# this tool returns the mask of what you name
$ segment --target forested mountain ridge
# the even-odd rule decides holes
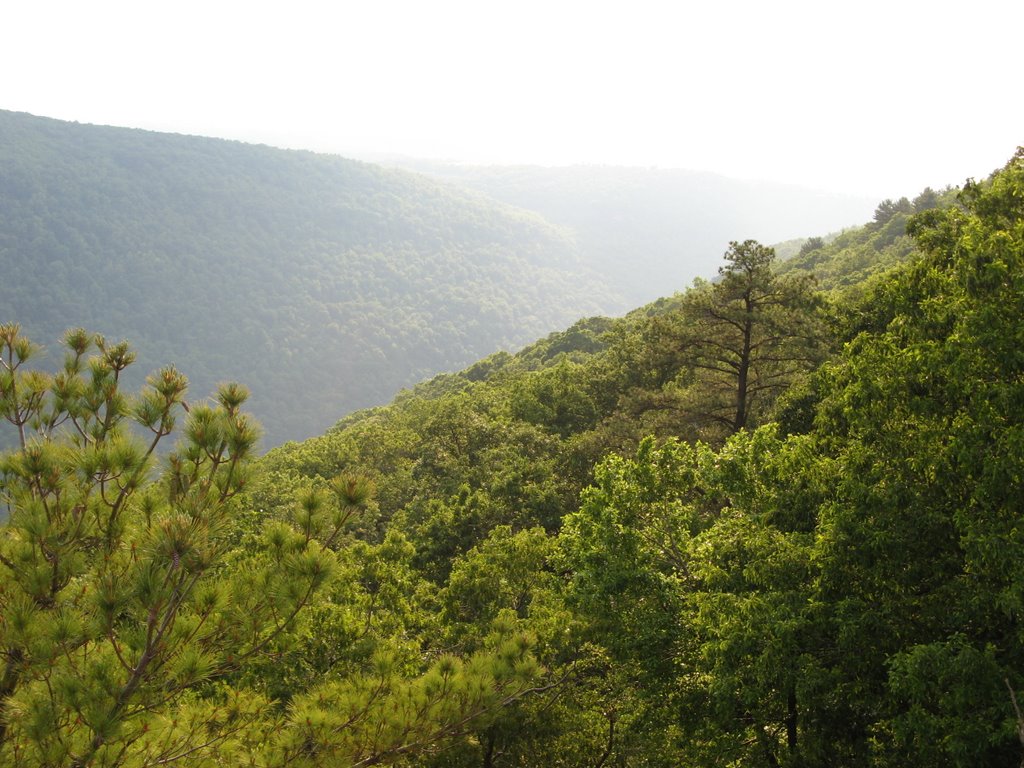
[[[668,169],[595,166],[544,167],[530,166],[478,166],[393,158],[390,163],[484,192],[490,197],[537,213],[572,232],[583,257],[625,295],[629,307],[644,304],[665,294],[667,288],[681,289],[695,277],[711,277],[726,243],[738,237],[770,242],[852,226],[867,218],[876,202],[867,198],[829,193],[789,185],[731,179],[713,173]]]
[[[53,346],[67,327],[81,326],[134,341],[142,356],[140,370],[171,360],[189,373],[195,389],[206,393],[222,377],[244,380],[253,388],[252,406],[265,426],[267,446],[315,434],[348,411],[385,401],[399,389],[440,371],[457,369],[497,348],[513,348],[584,315],[617,313],[710,271],[725,242],[737,233],[800,217],[812,227],[816,214],[848,224],[863,201],[822,200],[801,190],[762,189],[706,174],[657,173],[626,169],[462,169],[442,181],[336,157],[217,140],[69,123],[0,111],[0,259],[6,278],[0,285],[3,318],[20,322],[31,336]]]
[[[948,188],[939,192],[927,188],[911,201],[906,198],[883,200],[875,209],[872,221],[864,226],[850,228],[830,236],[806,238],[796,246],[796,252],[780,261],[777,268],[780,274],[813,274],[818,285],[827,290],[857,289],[866,285],[871,278],[909,259],[916,249],[915,241],[908,235],[907,226],[911,215],[935,208],[948,208],[956,203],[958,189]]]
[[[441,370],[458,368],[499,347],[515,347],[582,315],[622,308],[622,301],[583,263],[569,235],[532,214],[408,173],[335,157],[217,140],[67,123],[0,111],[0,303],[5,321],[18,321],[31,336],[53,347],[67,327],[81,326],[134,342],[142,356],[140,370],[171,360],[190,375],[198,395],[226,377],[247,381],[270,444],[319,432],[345,412],[386,400],[398,389]]]

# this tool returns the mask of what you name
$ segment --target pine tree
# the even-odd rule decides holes
[[[684,310],[685,327],[681,341],[695,375],[690,408],[697,421],[717,428],[725,436],[750,426],[801,372],[812,370],[823,358],[825,336],[818,312],[820,299],[815,295],[811,279],[776,276],[773,267],[775,251],[750,239],[742,243],[732,242],[724,257],[728,264],[720,268],[720,281],[689,292]]]
[[[199,687],[238,665],[240,659],[257,653],[288,624],[330,572],[330,562],[313,546],[249,574],[249,578],[281,583],[273,593],[247,600],[224,561],[231,538],[233,499],[245,484],[259,429],[241,409],[248,393],[236,384],[222,385],[213,403],[186,403],[187,380],[172,367],[156,372],[137,396],[124,394],[120,381],[135,355],[125,342],[112,343],[79,329],[67,332],[65,364],[55,376],[27,367],[40,350],[13,325],[0,326],[0,412],[17,431],[17,448],[0,456],[0,499],[9,517],[0,544],[0,604],[4,618],[0,625],[0,763],[51,765],[121,765],[144,753],[165,758],[224,740],[259,715],[258,701],[235,701],[235,723],[214,715],[214,698],[190,704]],[[185,414],[183,440],[166,458],[166,469],[158,476],[158,449]]]
[[[29,368],[40,351],[13,324],[0,327],[0,415],[14,426],[17,447],[0,455],[0,501],[8,517],[0,539],[0,764],[24,766],[150,766],[183,763],[193,766],[233,764],[369,765],[432,749],[484,721],[495,710],[528,694],[538,671],[527,636],[495,631],[485,648],[467,660],[448,658],[410,670],[392,662],[384,648],[360,671],[325,677],[305,690],[290,690],[272,699],[261,673],[293,640],[302,613],[337,576],[343,531],[352,515],[367,505],[373,487],[357,475],[341,475],[326,492],[301,493],[293,519],[252,523],[238,496],[248,481],[259,429],[241,409],[248,393],[237,384],[222,385],[212,402],[186,402],[187,379],[172,367],[156,372],[136,396],[122,391],[123,374],[135,357],[129,346],[75,329],[67,334],[64,366],[54,375]],[[184,416],[179,444],[166,454],[160,448]]]

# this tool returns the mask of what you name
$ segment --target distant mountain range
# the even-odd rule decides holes
[[[588,266],[597,270],[632,308],[686,287],[694,277],[714,275],[730,240],[754,239],[768,244],[842,229],[868,220],[878,200],[768,182],[742,181],[710,173],[684,170],[598,166],[545,167],[529,166],[472,166],[401,158],[381,159],[385,163],[416,171],[481,191],[497,200],[541,214],[547,220],[570,230]]]
[[[866,218],[872,202],[824,196],[793,188],[751,185],[706,175],[621,169],[478,169],[421,166],[416,173],[330,156],[220,140],[69,123],[0,110],[0,322],[20,322],[30,336],[52,349],[66,327],[79,326],[131,341],[140,353],[139,373],[174,362],[193,380],[193,396],[206,395],[220,379],[239,379],[253,390],[252,408],[265,425],[267,446],[321,432],[348,411],[389,400],[397,390],[440,371],[457,369],[499,348],[515,348],[581,316],[619,313],[643,300],[681,288],[697,274],[710,274],[729,240],[755,236],[767,240],[829,230]]]

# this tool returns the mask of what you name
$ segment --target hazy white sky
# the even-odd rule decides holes
[[[14,0],[4,5],[0,38],[0,108],[64,119],[214,136],[351,154],[378,152],[488,162],[625,164],[710,170],[737,177],[779,180],[839,191],[894,197],[986,175],[1024,143],[1024,99],[1021,95],[1024,2],[1009,0],[729,1],[473,0],[291,0],[287,2]]]

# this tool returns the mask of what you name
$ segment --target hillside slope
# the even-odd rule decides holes
[[[500,201],[539,213],[547,220],[571,230],[583,258],[625,297],[628,306],[641,305],[689,284],[695,276],[711,277],[730,241],[750,238],[768,243],[854,225],[867,219],[877,201],[861,197],[840,195],[775,183],[736,180],[711,173],[681,170],[597,166],[545,167],[481,167],[408,160],[390,162],[480,191]]]
[[[353,470],[372,476],[379,485],[381,527],[396,517],[434,514],[426,509],[440,498],[461,499],[463,486],[475,492],[473,531],[437,526],[432,533],[444,539],[429,547],[454,547],[459,535],[471,540],[495,524],[539,524],[555,528],[592,478],[592,469],[607,453],[631,454],[648,434],[718,444],[724,439],[717,425],[708,422],[706,405],[716,398],[715,381],[699,373],[704,363],[695,356],[700,320],[706,306],[700,296],[721,289],[720,283],[701,282],[616,318],[590,317],[538,340],[515,353],[497,352],[456,373],[444,373],[400,393],[389,405],[349,414],[323,435],[273,450],[260,461],[266,475],[258,482],[261,508],[288,508],[294,488],[312,477],[323,483],[340,471]],[[770,262],[773,275],[789,289],[814,275],[810,283],[821,304],[799,310],[817,318],[798,332],[813,332],[820,344],[804,363],[768,374],[787,385],[751,398],[751,429],[767,419],[778,419],[792,429],[806,429],[813,395],[804,376],[813,364],[835,354],[872,319],[885,313],[871,298],[880,281],[891,280],[900,267],[920,252],[906,231],[910,215],[955,205],[958,191],[950,187],[940,194],[927,190],[914,200],[880,203],[872,221],[834,236],[805,239],[799,254]],[[776,317],[773,333],[783,334],[785,320]],[[776,397],[791,384],[793,390],[776,403]],[[422,521],[399,521],[415,529]],[[532,497],[539,485],[547,491]]]
[[[497,752],[522,766],[619,764],[959,766],[1019,764],[1023,645],[1017,620],[1024,607],[1024,538],[1021,534],[1023,361],[1020,317],[1024,311],[1024,149],[985,183],[880,205],[873,222],[826,242],[818,237],[762,282],[779,303],[812,284],[807,271],[824,270],[818,302],[790,304],[822,322],[789,329],[817,328],[825,345],[817,359],[786,371],[768,365],[797,358],[772,352],[761,358],[771,376],[784,372],[787,388],[744,427],[710,444],[692,414],[716,393],[699,379],[709,360],[693,350],[691,328],[716,291],[746,306],[747,330],[767,324],[775,337],[787,316],[756,312],[746,295],[729,294],[729,274],[615,320],[589,319],[514,354],[495,354],[462,372],[428,381],[386,407],[351,415],[322,437],[283,447],[262,458],[250,501],[260,520],[314,520],[311,488],[377,487],[376,497],[350,535],[406,557],[398,566],[430,583],[406,589],[410,602],[424,595],[425,614],[443,624],[425,648],[475,648],[500,626],[529,629],[556,692],[534,706],[524,702],[423,766],[480,765]],[[711,340],[723,354],[733,351],[728,331]],[[725,311],[726,325],[744,316]]]
[[[29,336],[53,348],[66,327],[79,326],[131,341],[141,354],[140,371],[172,360],[192,379],[194,396],[206,395],[223,377],[241,380],[253,390],[252,407],[266,428],[268,446],[320,432],[348,411],[388,400],[397,389],[440,371],[458,368],[498,348],[514,347],[586,314],[621,310],[622,302],[584,265],[567,234],[536,216],[408,173],[335,157],[209,139],[75,124],[0,111],[0,320],[21,323]]]

